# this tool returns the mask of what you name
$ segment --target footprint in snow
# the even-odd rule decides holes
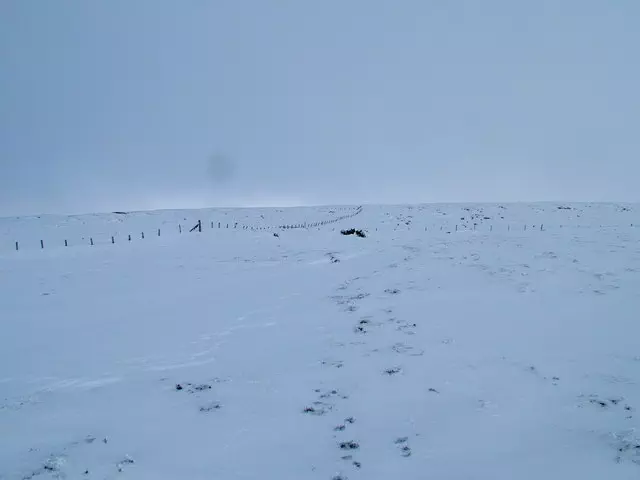
[[[116,464],[116,465],[118,472],[123,472],[126,465],[127,466],[132,465],[135,463],[133,459],[127,455],[126,455],[124,459]]]
[[[353,417],[349,417],[344,420],[344,423],[339,425],[334,428],[334,431],[345,431],[347,427],[347,425],[351,425],[355,423],[355,418]]]
[[[627,419],[632,418],[631,413],[634,409],[629,404],[625,403],[623,397],[602,397],[598,395],[589,395],[581,406],[590,405],[603,410],[610,410],[619,411],[626,416]],[[584,396],[579,397],[584,399]]]
[[[206,413],[221,409],[222,407],[220,403],[218,402],[211,402],[207,404],[200,407],[200,412]]]
[[[311,406],[308,406],[303,409],[303,413],[311,415],[320,416],[324,415],[333,409],[333,406],[324,402],[315,401]]]
[[[318,399],[311,404],[303,409],[303,413],[316,416],[322,416],[333,410],[335,406],[335,399],[348,399],[348,396],[341,393],[335,389],[323,391],[320,389],[316,389],[314,393],[318,394]]]
[[[360,447],[359,443],[355,441],[351,440],[347,441],[339,442],[338,445],[341,450],[350,451],[354,450],[358,450]]]
[[[626,460],[631,462],[640,467],[640,438],[636,436],[635,429],[631,429],[624,431],[611,433],[613,440],[610,445],[615,448],[617,452],[615,459],[616,463],[621,463]]]
[[[407,335],[415,335],[416,332],[413,329],[417,327],[417,323],[401,322],[395,322],[399,325],[395,329]]]
[[[403,457],[407,457],[411,456],[412,452],[411,449],[408,444],[408,437],[401,437],[396,439],[394,443],[397,445]]]
[[[420,356],[424,355],[424,350],[417,350],[413,347],[405,344],[401,342],[398,342],[391,347],[392,351],[398,354],[406,355],[411,356]]]
[[[323,361],[320,363],[324,366],[330,366],[336,368],[341,368],[344,366],[344,362],[340,360],[336,360],[338,361]],[[339,346],[344,346],[342,345],[341,345]]]
[[[213,387],[208,384],[198,384],[184,383],[180,383],[175,385],[175,391],[185,391],[189,393],[201,392],[204,391],[209,390]]]
[[[398,374],[402,372],[402,368],[397,366],[396,367],[392,367],[385,370],[384,371],[385,374],[391,376]]]

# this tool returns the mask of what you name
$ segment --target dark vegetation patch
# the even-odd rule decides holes
[[[341,234],[346,236],[347,235],[355,235],[361,238],[366,238],[366,235],[363,230],[359,229],[351,228],[352,229],[341,230]]]

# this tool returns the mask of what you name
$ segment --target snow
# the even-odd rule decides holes
[[[636,479],[640,474],[640,433],[638,427],[640,352],[640,205],[544,204],[382,206],[313,208],[171,211],[0,219],[0,479],[369,479],[604,479]],[[276,227],[328,221],[344,215],[355,216],[312,228],[281,229]],[[368,238],[340,235],[340,228],[364,228]],[[201,219],[204,231],[180,234],[176,225],[190,228]]]

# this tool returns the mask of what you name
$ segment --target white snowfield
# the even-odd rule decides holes
[[[359,214],[332,224],[326,221],[356,212],[357,207],[183,211],[8,219],[0,222],[0,479],[298,480],[303,479],[457,479],[639,479],[640,469],[640,206],[611,204],[549,204],[365,206]],[[340,228],[365,229],[366,238],[340,235]],[[275,226],[323,223],[319,227],[284,230]],[[187,233],[201,219],[204,231]]]

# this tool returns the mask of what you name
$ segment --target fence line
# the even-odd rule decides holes
[[[306,222],[295,224],[285,224],[274,226],[262,226],[246,225],[234,221],[232,225],[234,230],[266,231],[275,229],[280,230],[300,229],[315,228],[333,224],[353,217],[361,213],[363,207],[359,206],[352,212],[333,218],[321,221],[311,222]],[[196,231],[200,233],[207,229],[203,227],[203,221],[199,220],[192,229],[187,228],[190,233]],[[110,235],[110,244],[116,244],[116,235]],[[19,241],[15,241],[15,251],[20,251],[21,245]],[[178,224],[178,233],[182,235],[183,231],[182,224]],[[89,237],[89,246],[95,246],[93,237]],[[40,249],[45,249],[44,239],[40,239]],[[70,244],[69,239],[64,239],[64,246],[69,248]],[[223,226],[221,221],[217,221],[217,228],[222,230]],[[209,221],[210,229],[214,229],[215,221]],[[140,239],[145,240],[145,231],[140,232]],[[128,242],[132,242],[132,237],[129,233],[127,237]],[[161,229],[157,228],[157,236],[161,237]],[[230,224],[227,223],[225,229],[230,229]],[[82,237],[85,242],[86,237]],[[76,245],[81,245],[79,241]]]
[[[449,224],[415,225],[405,222],[394,224],[390,223],[383,223],[383,227],[377,226],[375,230],[386,227],[396,230],[412,231],[416,229],[426,232],[438,232],[444,234],[449,234],[457,232],[498,233],[515,232],[547,232],[550,228],[554,231],[566,231],[574,229],[610,229],[623,227],[623,225],[593,225],[557,224],[549,226],[542,223],[538,224],[516,224],[499,222],[497,225],[493,223],[485,222],[469,224]],[[243,224],[236,222],[223,224],[218,220],[217,229],[251,230],[252,231],[289,230],[319,228],[337,223],[355,217],[363,211],[363,207],[359,206],[351,212],[340,216],[320,221],[291,224],[283,224],[275,226],[260,226]],[[199,220],[192,228],[186,227],[188,232],[202,232],[207,229],[203,227],[203,221]],[[52,246],[52,241],[45,243],[44,239],[40,239],[40,250],[44,250],[46,246]],[[216,230],[216,224],[213,220],[208,222],[209,230]],[[20,241],[15,241],[15,251],[20,251],[21,247]],[[110,244],[115,244],[117,235],[110,235]],[[90,236],[88,245],[95,246],[94,237]],[[71,244],[68,239],[64,239],[64,246],[68,248]],[[178,233],[183,234],[182,224],[178,224]],[[162,234],[161,229],[157,227],[156,232],[159,238]],[[141,241],[145,239],[145,232],[141,231],[140,236]],[[132,235],[128,234],[127,238],[128,242],[132,242]],[[634,228],[640,227],[638,223],[629,225]]]

